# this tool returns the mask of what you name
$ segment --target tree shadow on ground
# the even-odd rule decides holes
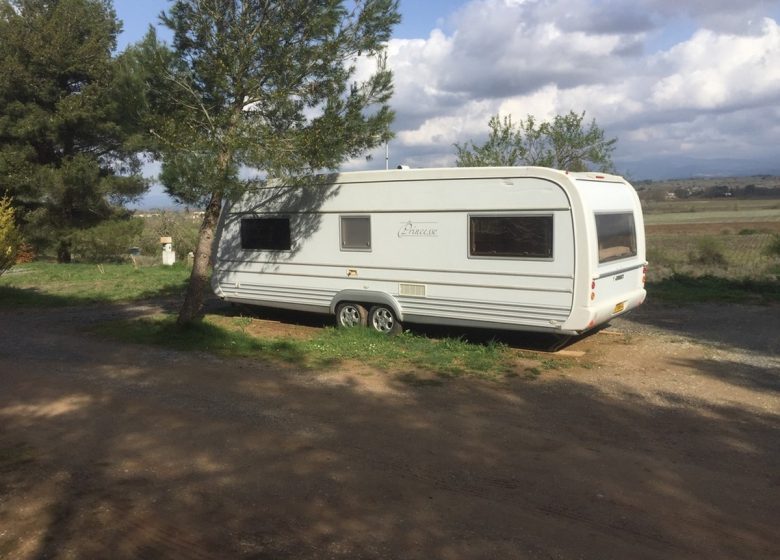
[[[179,284],[162,285],[158,288],[140,292],[125,300],[118,300],[96,295],[82,295],[76,294],[62,295],[52,294],[36,288],[21,288],[5,286],[0,286],[0,308],[6,309],[15,308],[55,308],[101,304],[114,305],[125,303],[141,301],[181,299],[186,289],[186,281]]]
[[[761,366],[733,361],[713,360],[694,360],[680,359],[673,360],[672,364],[695,369],[702,374],[734,386],[745,388],[768,394],[775,393],[780,393],[780,369],[771,365]]]
[[[610,390],[569,377],[499,385],[469,381],[417,387],[389,381],[367,368],[323,377],[246,360],[222,360],[208,356],[112,343],[69,332],[55,316],[14,318],[0,314],[0,449],[22,444],[33,450],[34,464],[0,472],[9,489],[0,507],[0,550],[24,558],[343,558],[776,558],[780,552],[775,523],[780,516],[776,494],[780,453],[776,444],[780,421],[776,413],[741,403],[685,404],[664,388],[649,396]],[[31,342],[23,346],[14,343],[10,332]]]
[[[617,319],[615,323],[629,326],[633,324],[646,326],[727,348],[762,353],[772,356],[780,356],[780,305],[772,304],[760,306],[756,305],[713,303],[689,305],[673,305],[650,302],[640,307],[623,318]]]

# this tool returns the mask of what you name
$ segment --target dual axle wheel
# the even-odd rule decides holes
[[[367,310],[365,306],[357,303],[347,302],[343,302],[338,305],[336,309],[336,318],[338,326],[347,328],[356,327],[364,327],[368,326],[374,330],[383,334],[396,334],[402,331],[402,326],[392,309],[383,305],[376,305]]]

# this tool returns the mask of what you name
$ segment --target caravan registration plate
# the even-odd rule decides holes
[[[615,305],[613,312],[613,314],[619,313],[623,311],[625,307],[625,302],[622,302]]]

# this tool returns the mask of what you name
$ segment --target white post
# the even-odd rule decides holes
[[[174,264],[176,260],[176,255],[172,248],[172,237],[161,237],[160,242],[162,246],[162,264],[165,265],[170,266]]]

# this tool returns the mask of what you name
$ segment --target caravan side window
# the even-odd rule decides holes
[[[371,251],[371,227],[370,216],[340,216],[340,226],[341,250],[366,251]]]
[[[553,215],[524,215],[522,216],[470,216],[469,230],[470,256],[487,257],[552,259],[553,255]]]
[[[291,242],[290,221],[290,217],[274,217],[270,218],[245,218],[241,220],[240,228],[241,246],[242,249],[277,251],[286,251],[291,249]]]
[[[599,263],[603,263],[637,255],[637,247],[635,225],[633,213],[623,213],[595,214],[598,241]]]

